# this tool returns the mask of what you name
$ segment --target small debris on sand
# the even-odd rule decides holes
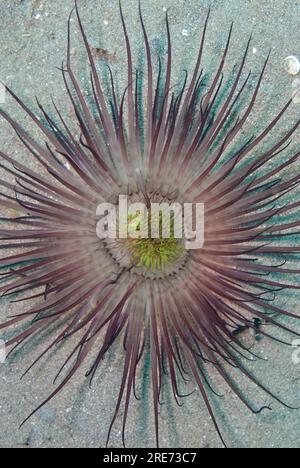
[[[299,59],[295,56],[289,56],[285,59],[284,63],[284,67],[288,74],[295,76],[299,74],[300,72],[300,63]]]
[[[107,50],[102,48],[94,48],[94,46],[91,50],[94,57],[100,60],[107,61],[105,62],[111,63],[115,63],[117,62],[116,53],[111,53]]]

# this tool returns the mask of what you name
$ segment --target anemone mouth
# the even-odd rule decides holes
[[[103,241],[105,247],[108,253],[121,270],[126,270],[131,272],[135,275],[148,279],[155,280],[176,276],[183,272],[188,262],[189,257],[189,253],[185,246],[184,239],[175,237],[174,232],[174,223],[176,222],[170,211],[171,217],[169,218],[170,226],[170,234],[165,237],[162,233],[162,218],[159,219],[159,233],[154,237],[151,232],[151,209],[149,208],[146,213],[146,219],[138,221],[135,215],[128,216],[127,221],[128,234],[126,238],[119,238],[118,227],[116,238],[108,238]],[[150,190],[145,191],[133,190],[129,190],[127,198],[129,205],[144,203],[146,197],[150,203],[160,205],[164,204],[171,207],[173,203],[177,203],[178,191],[165,190],[161,187],[156,187],[152,186]],[[115,202],[116,212],[119,212],[119,203]],[[134,235],[129,231],[133,226],[135,231]]]
[[[109,254],[116,263],[121,269],[125,269],[129,271],[133,274],[142,277],[146,279],[155,280],[174,277],[184,273],[189,257],[188,253],[180,243],[172,243],[168,244],[160,241],[150,239],[144,242],[135,241],[130,245],[124,241],[107,239],[104,244]],[[145,253],[141,253],[142,249]]]

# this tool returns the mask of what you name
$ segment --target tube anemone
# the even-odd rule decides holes
[[[249,88],[250,75],[244,76],[251,37],[229,88],[223,84],[223,70],[230,46],[232,27],[218,67],[209,84],[205,82],[202,64],[209,13],[205,22],[195,66],[177,92],[172,87],[172,44],[169,20],[166,16],[167,58],[165,65],[152,53],[140,6],[139,10],[146,60],[146,75],[142,81],[142,72],[134,69],[131,45],[121,5],[120,12],[127,53],[128,82],[121,99],[117,96],[115,79],[110,69],[110,94],[104,94],[102,79],[98,72],[76,3],[75,11],[91,70],[92,104],[81,89],[72,67],[70,17],[68,25],[68,46],[66,63],[62,67],[62,76],[80,128],[80,137],[74,134],[57,106],[55,120],[38,101],[41,118],[29,108],[7,87],[8,92],[42,132],[46,140],[45,146],[40,145],[3,109],[0,113],[13,128],[31,157],[40,165],[40,171],[35,171],[0,151],[2,169],[15,177],[15,184],[2,180],[1,207],[23,213],[21,217],[0,219],[8,226],[0,231],[2,251],[14,249],[15,253],[0,260],[3,271],[0,291],[3,296],[20,295],[19,303],[31,306],[5,322],[0,329],[21,325],[23,329],[6,343],[12,350],[43,330],[59,323],[59,332],[28,370],[54,347],[76,337],[77,344],[58,373],[60,382],[51,394],[29,417],[50,400],[65,386],[96,348],[97,356],[90,364],[86,375],[92,379],[105,356],[118,339],[124,339],[124,368],[118,397],[107,439],[123,404],[123,444],[130,402],[136,391],[137,374],[146,353],[150,355],[153,405],[156,441],[159,446],[159,407],[163,381],[169,379],[176,402],[181,405],[180,382],[190,380],[196,383],[218,434],[225,445],[209,396],[213,391],[209,377],[218,374],[251,412],[258,413],[270,407],[254,408],[229,374],[233,367],[276,400],[291,408],[250,373],[243,362],[255,356],[251,348],[247,348],[237,333],[237,329],[257,329],[253,318],[299,336],[281,322],[280,317],[299,317],[273,303],[278,290],[300,289],[289,282],[300,270],[284,264],[300,252],[300,245],[287,242],[298,234],[300,220],[290,221],[286,217],[297,213],[300,203],[290,197],[300,181],[300,175],[286,170],[298,161],[300,151],[291,155],[287,148],[300,120],[283,135],[270,143],[267,138],[284,116],[293,100],[288,102],[262,132],[236,147],[237,140],[255,105],[268,62],[267,57],[254,89]],[[187,250],[174,236],[169,239],[100,239],[96,233],[98,204],[109,202],[118,208],[118,197],[126,193],[131,202],[151,202],[201,203],[205,206],[204,246],[197,250]],[[236,110],[251,91],[249,102],[236,120]],[[263,327],[260,332],[264,336],[279,341]]]

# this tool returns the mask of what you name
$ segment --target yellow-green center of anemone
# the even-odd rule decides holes
[[[138,267],[143,267],[152,272],[158,271],[162,271],[169,266],[175,263],[180,258],[184,251],[184,247],[181,239],[175,238],[174,219],[174,215],[171,213],[170,226],[170,235],[167,239],[163,237],[162,220],[162,214],[159,215],[159,236],[155,238],[151,237],[151,215],[150,211],[146,221],[141,221],[140,216],[128,216],[128,237],[125,241],[126,250],[130,253],[132,262],[132,264]],[[132,231],[141,233],[141,237],[131,236]],[[146,239],[142,237],[142,233],[146,230],[149,235]]]

